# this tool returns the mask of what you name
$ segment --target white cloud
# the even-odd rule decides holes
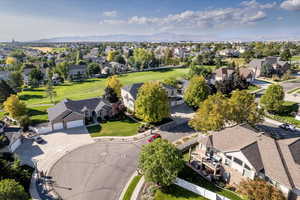
[[[108,17],[116,17],[118,15],[117,11],[113,10],[111,11],[107,11],[103,12],[103,16]]]
[[[194,11],[188,10],[180,13],[169,15],[165,17],[156,17],[134,16],[126,20],[105,20],[101,21],[101,24],[120,24],[137,25],[141,26],[142,25],[161,31],[176,30],[180,29],[182,30],[186,29],[201,28],[215,28],[227,26],[236,25],[252,24],[262,20],[266,18],[267,14],[265,10],[273,8],[276,6],[276,2],[264,4],[260,4],[255,0],[245,1],[241,3],[240,7],[234,8],[226,8],[214,9],[202,11]]]
[[[281,8],[288,10],[296,11],[300,11],[300,0],[286,0],[282,2],[280,6],[281,6]]]

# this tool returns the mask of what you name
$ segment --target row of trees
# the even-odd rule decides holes
[[[230,98],[227,98],[223,95],[219,93],[210,96],[200,104],[199,108],[193,118],[188,124],[196,130],[204,132],[221,130],[228,125],[246,123],[251,125],[255,125],[263,120],[264,113],[263,109],[259,108],[257,103],[255,101],[255,96],[245,91],[236,90],[232,94]]]

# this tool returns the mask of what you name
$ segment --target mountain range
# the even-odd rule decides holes
[[[190,41],[203,41],[207,40],[206,36],[196,35],[175,34],[173,33],[157,33],[159,34],[139,35],[132,35],[122,34],[110,35],[88,36],[73,36],[59,37],[44,39],[37,40],[35,41],[30,41],[33,42],[45,43],[54,42],[105,42],[109,41],[130,42],[142,42],[146,41],[151,42],[169,42]]]

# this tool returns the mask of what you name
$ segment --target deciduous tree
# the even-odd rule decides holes
[[[14,180],[12,179],[5,179],[0,181],[0,199],[5,200],[25,200],[29,198],[27,194],[24,189],[24,187]]]
[[[163,120],[164,118],[168,118],[170,114],[169,102],[167,94],[165,90],[161,86],[159,82],[147,82],[139,89],[137,97],[135,104],[135,112],[136,116],[146,122],[159,122]]]
[[[111,103],[115,103],[119,101],[117,100],[119,100],[117,95],[113,89],[109,87],[106,87],[105,90],[105,92],[103,96],[104,99]]]
[[[242,91],[237,90],[233,92],[231,97],[228,102],[229,105],[227,111],[228,120],[232,121],[238,124],[245,123],[247,123],[251,125],[254,125],[262,121],[263,121],[263,113],[264,115],[263,109],[259,108],[257,103],[255,101],[255,95],[251,94],[244,90]]]
[[[21,73],[19,72],[12,72],[9,76],[9,84],[13,90],[14,89],[15,91],[19,91],[23,84],[23,78]]]
[[[218,93],[217,94],[209,96],[204,102],[202,102],[199,108],[193,118],[188,124],[196,130],[205,132],[210,131],[216,131],[221,129],[225,127],[227,120],[227,114],[226,110],[228,109],[228,104],[227,100],[222,94]]]
[[[268,199],[273,200],[284,200],[286,199],[280,190],[279,190],[273,186],[267,183],[266,181],[257,179],[258,180],[252,180],[248,179],[246,180],[242,180],[239,185],[238,188],[238,192],[245,196],[249,200],[264,200]]]
[[[184,97],[185,102],[190,106],[197,108],[201,105],[199,104],[204,101],[208,96],[210,92],[209,88],[204,77],[200,76],[194,76],[190,81],[189,85],[185,92]]]
[[[109,87],[113,89],[118,96],[119,98],[121,95],[121,89],[122,85],[120,81],[116,75],[112,76],[111,76],[107,79],[106,86],[107,87]]]
[[[173,183],[177,176],[179,172],[180,172],[184,165],[181,154],[177,148],[166,140],[161,139],[157,139],[151,143],[144,145],[139,156],[139,161],[138,166],[141,170],[144,175],[146,180],[153,182],[161,186],[167,186]]]
[[[6,82],[7,81],[1,80],[0,81],[0,103],[4,102],[10,95],[15,93],[12,89]]]
[[[9,113],[9,114],[12,118],[16,119],[21,116],[25,115],[27,110],[25,104],[19,100],[18,96],[14,95],[11,95],[11,96],[7,98],[7,100],[3,103],[5,112]]]
[[[273,113],[280,112],[281,110],[284,98],[284,92],[283,87],[277,84],[271,84],[267,89],[264,95],[261,97],[260,102],[265,109],[269,112]]]

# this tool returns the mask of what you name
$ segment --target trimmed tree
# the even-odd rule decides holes
[[[218,93],[217,94],[209,96],[200,106],[193,118],[188,124],[196,130],[205,132],[210,131],[216,131],[221,129],[225,127],[227,120],[226,112],[228,108],[228,103],[226,98],[222,94]]]
[[[243,195],[249,200],[264,200],[268,199],[277,200],[284,200],[286,199],[280,190],[269,184],[265,181],[260,179],[254,180],[247,179],[240,182],[239,186],[237,191]]]
[[[210,92],[209,88],[204,77],[200,76],[194,76],[190,81],[189,85],[185,92],[184,97],[185,102],[190,106],[196,108],[198,108],[201,102],[203,102],[208,96]]]
[[[3,103],[5,112],[9,113],[10,117],[17,119],[22,116],[26,114],[27,109],[25,104],[19,100],[18,96],[14,95],[12,95]]]
[[[262,105],[268,112],[273,113],[277,113],[281,111],[282,106],[285,94],[284,93],[283,87],[277,84],[271,84],[267,89],[264,95],[261,97],[260,102]]]
[[[121,89],[122,85],[120,81],[116,75],[112,76],[111,76],[107,79],[106,86],[107,87],[109,87],[113,89],[118,96],[119,98],[121,95]]]
[[[231,97],[228,102],[229,103],[228,112],[228,116],[229,120],[238,123],[236,124],[247,123],[251,125],[254,125],[258,123],[263,121],[264,112],[263,109],[258,108],[258,104],[255,102],[255,98],[253,94],[251,94],[244,90],[242,91],[237,90],[233,92]]]
[[[172,144],[166,140],[162,139],[158,139],[148,144],[143,146],[139,156],[139,161],[138,166],[142,173],[144,174],[146,181],[150,181],[155,183],[161,186],[167,186],[173,183],[177,176],[179,172],[183,169],[184,163],[181,154],[177,148]]]
[[[139,118],[146,122],[159,122],[163,120],[164,118],[168,118],[170,115],[170,108],[167,93],[161,86],[159,82],[148,82],[144,84],[143,84],[141,88],[138,90],[137,100],[136,98],[135,107],[135,115]]]
[[[19,184],[19,183],[12,179],[5,179],[0,181],[0,199],[5,200],[25,200],[29,198],[22,185]]]

